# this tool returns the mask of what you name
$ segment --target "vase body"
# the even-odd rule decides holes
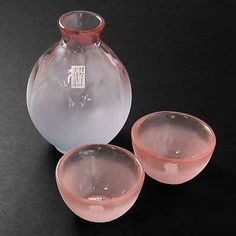
[[[64,153],[75,146],[82,144],[97,143],[108,143],[116,136],[123,126],[129,114],[131,103],[131,87],[127,71],[117,57],[107,45],[100,40],[100,34],[105,24],[98,15],[94,13],[82,11],[77,11],[64,14],[59,21],[59,26],[62,33],[62,39],[41,56],[33,68],[28,82],[27,91],[27,105],[30,116],[36,128],[45,139],[56,147],[59,151]],[[93,17],[99,17],[94,20]]]

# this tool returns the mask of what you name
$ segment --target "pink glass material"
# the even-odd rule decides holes
[[[105,222],[113,220],[119,217],[129,210],[136,200],[141,190],[143,183],[145,174],[140,163],[132,153],[122,148],[111,145],[105,145],[96,144],[77,147],[66,153],[59,161],[56,168],[56,179],[59,190],[63,199],[69,208],[77,215],[86,220],[94,222]]]
[[[216,141],[215,135],[213,131],[206,123],[199,119],[190,115],[178,112],[166,111],[162,111],[147,115],[136,121],[132,128],[132,140],[134,151],[136,155],[142,164],[145,171],[149,176],[163,183],[172,184],[178,184],[183,183],[193,178],[201,172],[207,164],[211,157],[215,147]]]
[[[106,44],[99,38],[104,28],[105,23],[102,17],[95,13],[84,11],[74,11],[65,14],[60,17],[58,25],[62,35],[62,39],[56,43],[46,52],[42,55],[34,66],[30,75],[27,88],[27,104],[29,113],[32,120],[37,129],[46,140],[52,144],[61,152],[65,152],[78,145],[93,143],[108,143],[116,136],[123,126],[128,116],[131,105],[131,87],[129,77],[125,68],[118,58]]]

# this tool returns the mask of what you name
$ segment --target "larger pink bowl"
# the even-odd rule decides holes
[[[59,190],[63,199],[69,208],[77,215],[86,220],[96,222],[105,222],[113,220],[119,217],[129,210],[136,200],[143,184],[145,174],[140,163],[132,153],[122,148],[111,145],[97,145],[92,145],[80,146],[68,152],[61,158],[56,167],[56,179]]]
[[[178,112],[166,111],[162,111],[147,115],[136,121],[132,128],[131,134],[134,151],[136,155],[141,162],[146,173],[153,178],[161,182],[169,184],[178,184],[183,183],[191,179],[201,172],[210,159],[215,147],[216,139],[214,132],[205,122],[193,116]]]

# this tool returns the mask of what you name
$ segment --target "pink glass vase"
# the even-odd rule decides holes
[[[64,14],[59,20],[59,27],[62,34],[62,39],[51,47],[47,52],[42,55],[34,66],[30,75],[27,88],[27,104],[29,113],[32,120],[37,129],[45,139],[56,147],[59,151],[63,153],[79,144],[100,143],[108,143],[116,136],[123,126],[128,116],[131,105],[131,87],[129,77],[125,68],[117,57],[107,45],[100,39],[100,35],[103,30],[105,24],[102,17],[94,13],[86,11],[75,11]]]

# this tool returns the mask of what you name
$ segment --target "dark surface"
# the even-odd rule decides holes
[[[235,42],[234,37],[236,1],[176,0],[141,1],[101,1],[45,1],[6,1],[0,0],[0,181],[0,236],[23,236],[41,235],[50,236],[97,235],[175,235],[179,232],[183,235],[200,235],[204,233],[223,233],[228,236],[236,233],[236,144],[234,108],[235,89]],[[192,114],[205,120],[215,131],[217,138],[217,147],[209,164],[199,176],[187,183],[176,186],[160,184],[147,177],[141,194],[134,207],[122,217],[110,223],[101,224],[89,223],[75,216],[64,204],[58,192],[54,177],[54,170],[60,154],[38,134],[28,115],[25,100],[25,94],[28,77],[33,65],[41,54],[58,38],[57,19],[62,13],[77,9],[90,10],[100,13],[106,20],[106,26],[103,36],[104,41],[112,48],[125,65],[129,73],[133,89],[133,105],[128,121],[120,133],[111,143],[124,147],[131,150],[130,129],[135,120],[145,114],[159,110],[177,110]]]

